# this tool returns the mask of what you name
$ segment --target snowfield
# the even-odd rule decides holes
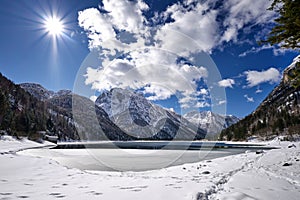
[[[18,154],[16,151],[33,147],[49,146],[50,143],[39,144],[25,139],[21,141],[16,140],[8,136],[2,136],[0,142],[0,199],[34,199],[38,200],[49,199],[104,199],[111,200],[120,199],[124,200],[141,199],[145,200],[168,199],[177,200],[234,199],[240,200],[259,199],[281,199],[298,200],[300,195],[300,142],[284,142],[272,141],[272,145],[282,146],[282,148],[259,153],[252,152],[204,161],[157,170],[141,172],[121,172],[87,171],[67,168],[48,158],[35,157]]]

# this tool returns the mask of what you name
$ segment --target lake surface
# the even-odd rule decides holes
[[[72,168],[76,168],[84,170],[116,171],[142,171],[159,169],[171,166],[182,165],[180,164],[198,162],[204,160],[208,160],[220,157],[243,153],[248,149],[244,148],[225,148],[190,150],[172,150],[164,149],[160,150],[152,149],[119,149],[91,148],[87,149],[81,148],[83,149],[30,149],[18,152],[18,154],[42,157],[46,157],[54,160],[65,166]]]

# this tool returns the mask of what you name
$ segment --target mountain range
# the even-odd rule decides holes
[[[126,90],[124,89],[116,88],[109,91],[103,92],[96,100],[95,104],[105,110],[111,120],[126,133],[137,139],[148,139],[155,140],[159,139],[168,140],[177,139],[181,140],[200,139],[205,138],[206,132],[187,120],[183,117],[175,113],[161,107],[147,100],[143,95]]]
[[[22,136],[25,135],[34,139],[38,138],[37,132],[45,132],[51,135],[57,135],[61,141],[80,140],[135,140],[139,139],[162,140],[174,140],[172,139],[185,140],[202,139],[210,135],[215,135],[221,130],[238,121],[237,117],[230,116],[222,116],[209,112],[198,112],[198,115],[194,112],[181,116],[167,109],[165,109],[147,100],[143,95],[127,90],[117,88],[104,92],[97,98],[96,102],[92,102],[90,99],[74,94],[69,90],[62,90],[55,92],[48,90],[39,84],[31,83],[15,84],[1,75],[0,79],[1,91],[1,98],[6,111],[0,113],[0,130],[8,130],[9,133]],[[5,87],[9,84],[13,89]],[[26,104],[22,99],[28,99]],[[19,111],[18,106],[24,110]],[[72,109],[75,104],[77,109]],[[17,123],[17,127],[13,126]]]
[[[191,112],[184,114],[183,117],[192,123],[205,131],[207,135],[206,134],[207,139],[217,139],[219,134],[222,130],[227,128],[232,125],[238,122],[239,120],[240,119],[235,116],[231,115],[222,115],[214,113],[210,111],[191,111]]]
[[[132,140],[185,140],[204,139],[237,140],[246,140],[250,137],[255,136],[267,139],[279,135],[286,135],[290,137],[298,133],[300,126],[300,55],[293,60],[293,62],[284,70],[281,82],[273,90],[251,114],[240,120],[234,116],[224,116],[208,111],[194,111],[181,115],[161,107],[146,99],[142,94],[123,89],[116,88],[103,92],[94,102],[87,98],[74,94],[68,90],[61,90],[57,92],[49,91],[39,84],[27,83],[16,85],[0,73],[0,130],[13,135],[27,136],[32,139],[40,138],[38,132],[45,132],[51,135],[57,135],[61,141],[80,140],[117,140],[121,141]]]

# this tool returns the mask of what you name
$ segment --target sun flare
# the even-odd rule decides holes
[[[48,33],[53,36],[58,36],[62,34],[64,30],[64,25],[62,21],[56,17],[55,16],[47,19],[46,18],[45,25],[44,23],[45,27],[45,28]]]

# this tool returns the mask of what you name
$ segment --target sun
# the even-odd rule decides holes
[[[61,20],[55,16],[52,17],[48,18],[47,18],[44,23],[44,26],[47,32],[48,33],[53,36],[56,37],[54,36],[59,36],[63,34],[64,30],[64,25],[62,21],[63,20]]]

